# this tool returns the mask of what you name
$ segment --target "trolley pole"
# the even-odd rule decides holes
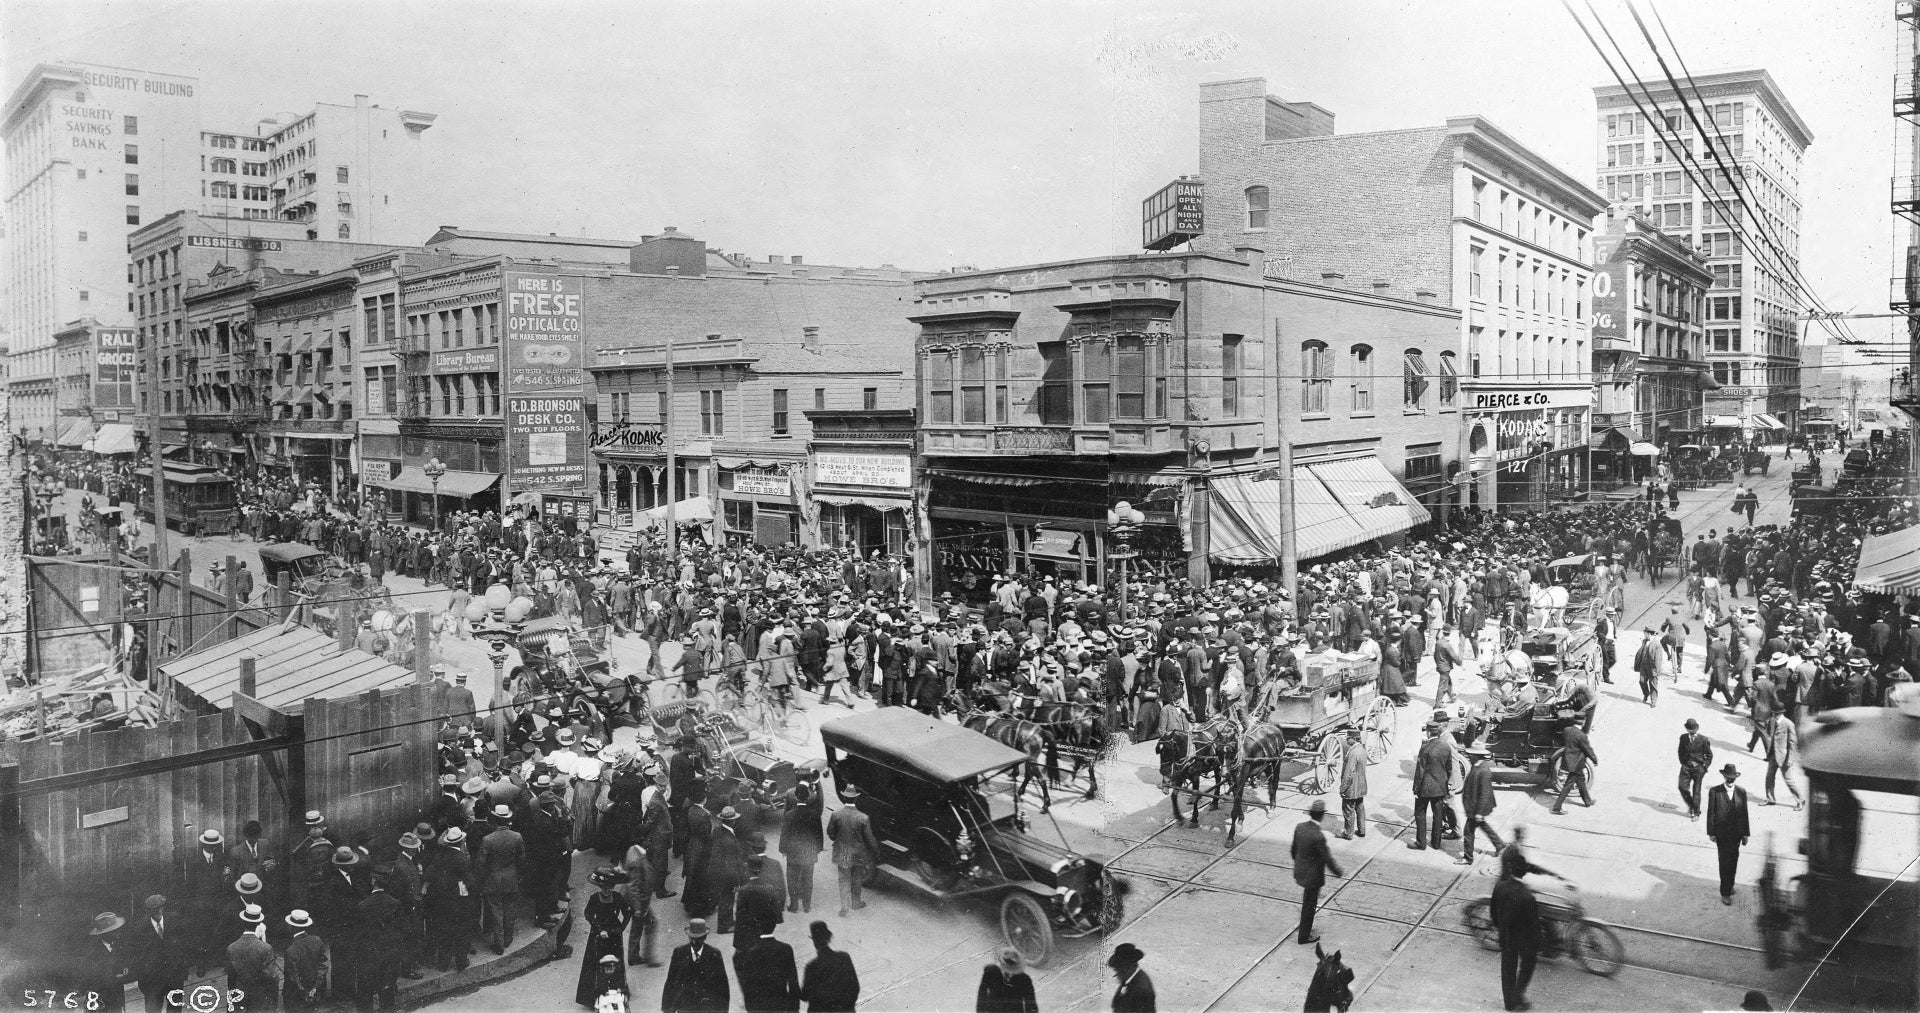
[[[158,335],[148,335],[142,361],[147,374],[146,392],[147,396],[146,426],[152,483],[151,497],[154,534],[154,555],[148,562],[149,566],[164,567],[168,561],[166,492],[160,418],[161,390],[160,383]]]

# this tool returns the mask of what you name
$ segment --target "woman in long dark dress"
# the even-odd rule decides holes
[[[610,867],[601,867],[592,874],[589,881],[599,890],[586,903],[583,914],[587,925],[581,968],[576,990],[576,1003],[588,1009],[594,1009],[598,998],[599,970],[602,955],[612,954],[621,960],[625,959],[624,934],[634,915],[630,902],[616,890],[622,878],[618,871]]]
[[[624,856],[631,845],[647,843],[641,840],[643,793],[647,783],[633,758],[622,761],[616,768],[610,784],[607,797],[610,807],[601,822],[601,831],[597,851],[615,857]]]

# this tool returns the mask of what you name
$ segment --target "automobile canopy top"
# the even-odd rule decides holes
[[[971,729],[939,721],[911,708],[894,706],[844,717],[822,725],[821,732],[825,745],[922,778],[943,783],[960,782],[1028,760],[1025,754]]]
[[[272,564],[294,564],[315,557],[328,555],[325,551],[307,544],[294,542],[272,543],[258,547],[258,551],[264,562]]]

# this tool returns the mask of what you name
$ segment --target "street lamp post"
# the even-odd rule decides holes
[[[437,532],[440,527],[440,515],[437,488],[440,480],[448,470],[445,464],[436,457],[430,459],[423,469],[432,486],[432,506],[433,530]]]
[[[1119,501],[1107,512],[1107,521],[1110,544],[1107,551],[1107,559],[1118,561],[1120,566],[1119,599],[1119,611],[1122,621],[1130,621],[1128,561],[1138,555],[1133,543],[1133,539],[1146,519],[1144,514],[1131,506],[1128,501]]]

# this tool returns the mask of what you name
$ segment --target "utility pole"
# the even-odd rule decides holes
[[[156,333],[147,336],[143,362],[147,375],[147,402],[146,425],[152,484],[151,498],[154,523],[154,554],[147,564],[158,567],[165,566],[169,558],[167,540],[167,517],[163,451],[161,440],[160,409],[161,400],[159,339]]]
[[[667,498],[665,520],[668,532],[669,560],[677,558],[679,546],[676,518],[677,479],[676,468],[677,461],[674,417],[677,413],[675,394],[674,339],[670,333],[665,340],[665,364],[666,408],[663,421],[663,433],[666,449],[666,474],[664,483]],[[677,269],[669,267],[669,271],[677,275]]]

